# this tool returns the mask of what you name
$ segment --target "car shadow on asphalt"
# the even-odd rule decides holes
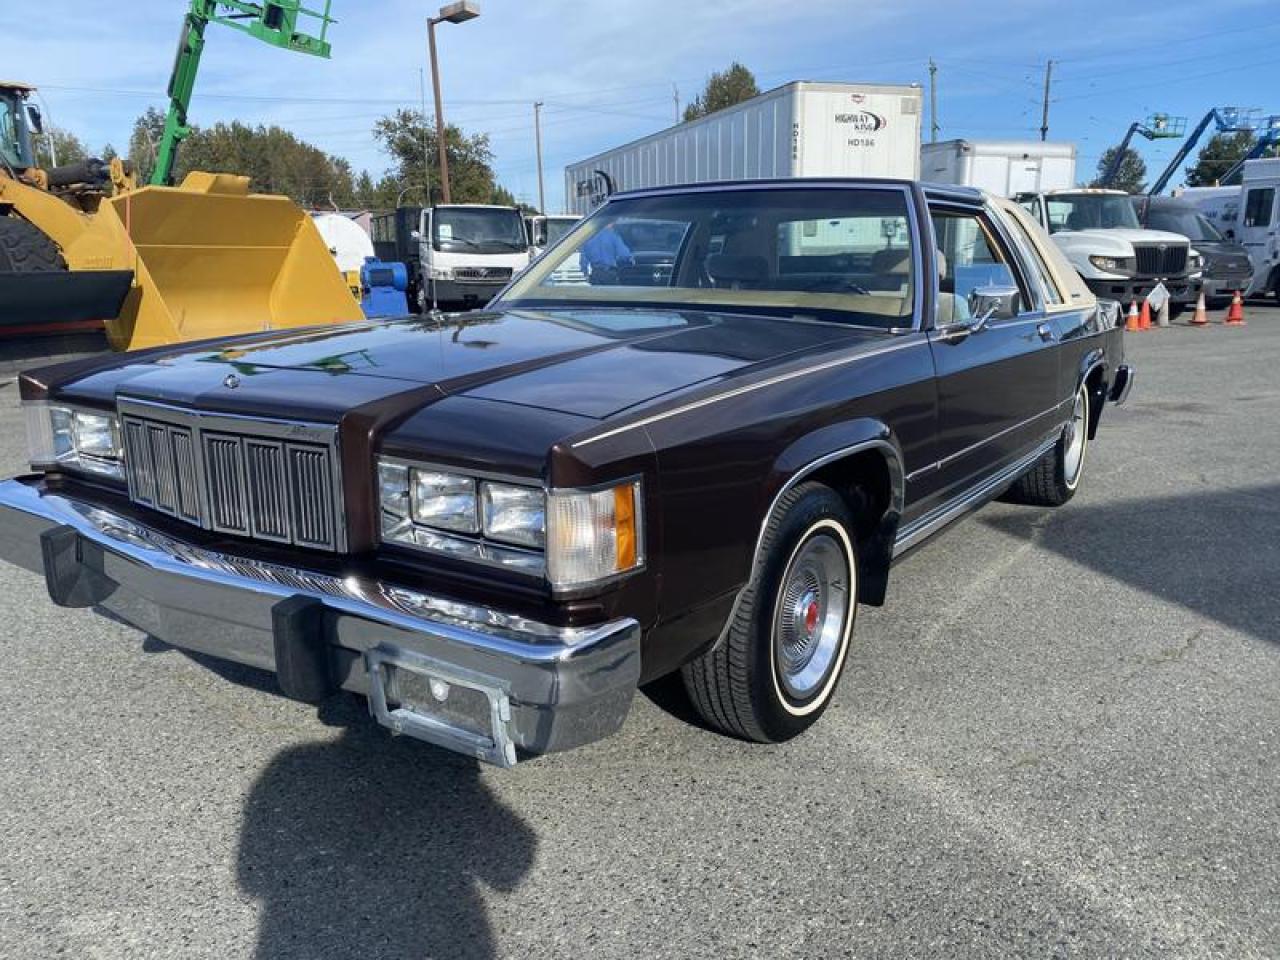
[[[537,844],[536,833],[493,795],[481,777],[478,762],[408,739],[394,738],[370,721],[363,699],[343,694],[326,700],[319,711],[322,721],[341,730],[336,741],[289,747],[273,758],[258,777],[245,804],[236,876],[242,891],[262,905],[257,957],[266,960],[361,956],[367,958],[486,960],[498,954],[484,903],[482,886],[498,891],[513,891],[532,867]]]
[[[1030,541],[1084,567],[1212,619],[1225,626],[1273,643],[1280,642],[1280,507],[1280,484],[1153,496],[1146,500],[1069,506],[1047,523],[1043,511],[1027,511],[981,517],[981,522],[994,529]]]
[[[319,704],[318,719],[340,732],[336,739],[288,747],[272,758],[251,787],[242,815],[236,874],[239,889],[261,906],[257,960],[317,960],[358,956],[365,960],[488,960],[498,955],[483,898],[483,887],[504,893],[516,889],[533,865],[538,841],[534,830],[495,797],[482,778],[479,762],[412,739],[393,737],[371,719],[364,698],[339,692]],[[143,648],[152,653],[176,651],[232,683],[282,697],[273,673],[174,648],[149,636]]]

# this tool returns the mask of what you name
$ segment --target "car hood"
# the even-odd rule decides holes
[[[403,394],[419,405],[447,396],[465,396],[547,409],[585,417],[604,418],[638,404],[799,353],[824,350],[884,335],[833,324],[807,323],[767,317],[640,309],[483,312],[309,329],[180,348],[103,370],[80,380],[69,389],[104,400],[114,395],[214,410],[331,422],[352,408]]]
[[[1104,237],[1127,242],[1131,244],[1173,244],[1187,245],[1190,241],[1184,236],[1163,231],[1126,228],[1098,228],[1081,230],[1061,230],[1054,234],[1055,237]]]

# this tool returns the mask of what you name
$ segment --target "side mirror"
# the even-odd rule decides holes
[[[980,319],[983,325],[992,320],[1004,320],[1014,318],[1019,312],[1021,295],[1018,287],[1010,285],[989,285],[974,289],[970,294],[968,300],[971,316],[976,319]]]
[[[44,132],[42,115],[38,107],[33,104],[27,104],[27,113],[31,130],[38,135]]]

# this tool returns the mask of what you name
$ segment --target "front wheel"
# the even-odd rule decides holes
[[[1058,440],[1033,466],[1014,483],[1007,498],[1025,504],[1044,506],[1061,506],[1073,497],[1081,482],[1089,443],[1090,396],[1087,384],[1082,384],[1075,397],[1071,415]]]
[[[766,525],[758,571],[744,592],[726,634],[714,649],[682,668],[684,683],[694,707],[708,724],[728,734],[759,742],[780,742],[794,737],[812,725],[829,705],[846,658],[854,623],[858,592],[856,543],[853,518],[845,501],[832,488],[813,482],[801,484],[783,496]]]

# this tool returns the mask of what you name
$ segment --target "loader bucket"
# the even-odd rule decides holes
[[[135,281],[117,319],[106,322],[109,340],[115,349],[125,350],[233,334],[363,319],[362,312],[308,214],[286,197],[248,194],[248,178],[230,175],[191,173],[179,188],[147,187],[103,201],[89,231],[125,256],[124,265],[134,270]]]

